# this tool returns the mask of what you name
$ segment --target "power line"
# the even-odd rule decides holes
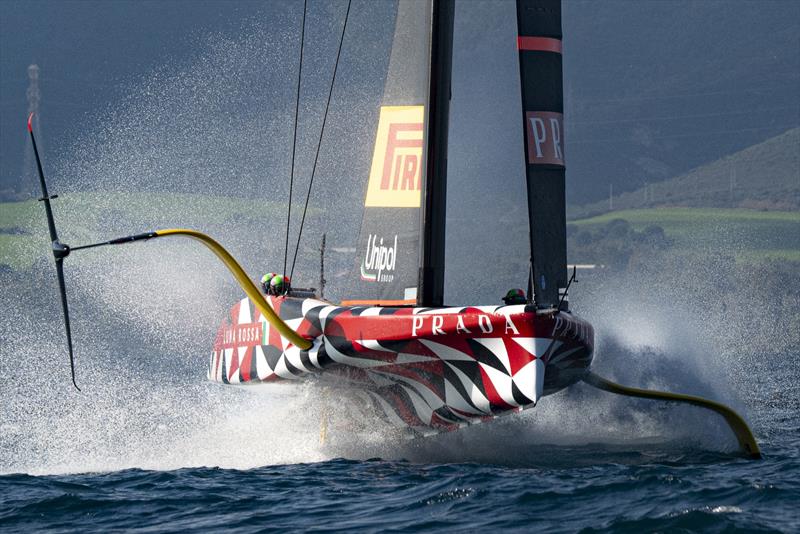
[[[585,103],[615,103],[652,100],[668,100],[696,97],[729,95],[735,95],[754,94],[761,95],[765,93],[774,92],[783,89],[796,89],[798,84],[794,83],[790,85],[779,85],[778,87],[770,88],[739,89],[730,91],[716,91],[675,94],[645,96],[641,95],[635,96],[627,96],[618,98],[602,99],[592,99],[576,98],[578,102]]]
[[[800,106],[796,105],[790,106],[780,106],[737,111],[700,114],[692,114],[665,116],[647,117],[601,121],[567,121],[567,125],[587,125],[628,123],[642,121],[647,121],[670,120],[696,118],[705,118],[753,114],[757,112],[774,111],[790,109],[796,110],[800,113]]]
[[[792,124],[778,125],[762,127],[722,130],[682,134],[652,136],[651,139],[667,139],[676,138],[697,137],[713,135],[719,135],[743,132],[781,129],[785,128],[790,129],[798,127],[797,123]],[[628,141],[631,140],[626,137],[619,137],[615,138],[605,138],[595,139],[573,140],[568,141],[570,145],[582,144],[589,144],[613,142]]]

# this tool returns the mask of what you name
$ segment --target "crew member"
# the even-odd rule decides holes
[[[525,292],[521,289],[517,288],[516,289],[512,289],[507,292],[505,297],[503,297],[503,301],[506,305],[519,304],[525,304],[527,301],[525,296]]]
[[[290,288],[290,279],[288,276],[276,275],[271,278],[269,285],[269,293],[275,296],[284,295],[289,292]]]
[[[261,279],[261,286],[264,294],[269,294],[270,290],[270,281],[277,275],[274,273],[268,273],[263,275]]]

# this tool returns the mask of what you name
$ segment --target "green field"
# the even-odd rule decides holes
[[[570,221],[569,224],[584,228],[600,227],[616,219],[626,220],[637,232],[651,225],[660,226],[671,240],[675,249],[688,251],[697,250],[730,253],[739,261],[761,261],[770,259],[800,261],[800,211],[765,211],[742,209],[703,208],[654,208],[616,211],[589,218]]]
[[[258,220],[269,214],[286,212],[285,204],[257,199],[234,198],[218,196],[164,193],[72,193],[52,201],[55,220],[61,237],[68,243],[83,243],[162,228],[181,227],[204,229],[230,221]],[[0,266],[6,265],[14,270],[25,270],[42,257],[49,257],[49,243],[44,208],[38,201],[0,203]]]
[[[183,194],[144,193],[74,193],[57,199],[53,202],[56,221],[66,242],[80,243],[164,227],[192,227],[201,229],[231,221],[257,220],[271,214],[285,212],[285,205],[264,200]],[[652,225],[661,226],[676,250],[686,251],[700,250],[730,253],[739,261],[787,260],[800,262],[800,212],[763,211],[739,209],[690,208],[654,208],[612,212],[590,218],[568,222],[581,228],[598,228],[615,219],[625,219],[637,231]],[[39,202],[33,201],[0,203],[0,264],[16,270],[24,270],[43,257],[49,257],[49,247],[43,206]]]

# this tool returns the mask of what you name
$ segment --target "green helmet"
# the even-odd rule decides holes
[[[279,295],[285,293],[288,289],[290,281],[288,276],[276,275],[271,278],[270,284],[270,291],[272,294]]]

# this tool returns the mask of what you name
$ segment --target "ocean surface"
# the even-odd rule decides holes
[[[205,375],[212,333],[240,293],[211,260],[180,242],[127,247],[97,254],[91,264],[72,263],[69,274],[79,393],[70,384],[61,317],[49,261],[25,273],[1,273],[0,309],[0,531],[104,532],[136,529],[149,532],[301,530],[372,531],[607,531],[800,532],[800,354],[797,350],[797,319],[794,301],[743,299],[741,283],[719,290],[720,276],[681,277],[669,266],[602,280],[583,279],[575,291],[574,304],[596,328],[595,372],[625,385],[701,395],[730,405],[749,421],[765,458],[754,461],[740,457],[733,435],[719,416],[700,409],[614,395],[580,384],[540,400],[537,407],[448,434],[410,441],[349,408],[313,383],[279,386],[230,387],[208,382]],[[320,444],[320,412],[332,410],[327,442]],[[666,280],[655,279],[654,272],[667,272]]]
[[[762,439],[766,459],[757,463],[725,455],[653,450],[615,453],[601,447],[547,451],[551,464],[511,467],[470,463],[413,463],[401,461],[333,459],[321,462],[266,466],[243,470],[206,467],[159,471],[131,469],[114,472],[40,476],[13,474],[0,476],[0,525],[6,531],[106,531],[128,529],[163,532],[225,530],[247,532],[274,529],[342,531],[395,531],[428,530],[475,531],[493,528],[521,531],[701,531],[796,532],[800,525],[798,514],[798,442],[796,430],[792,442],[778,443]],[[540,452],[532,448],[530,455],[535,458]]]
[[[190,384],[191,374],[168,385],[124,387],[111,379],[115,393],[83,375],[84,392],[79,395],[60,385],[29,390],[25,398],[4,396],[13,409],[2,421],[0,472],[0,531],[103,532],[134,529],[147,532],[304,530],[315,531],[483,531],[487,529],[558,532],[609,531],[797,532],[800,528],[800,418],[797,353],[749,359],[750,388],[738,407],[752,424],[765,458],[756,462],[739,457],[731,435],[714,416],[692,408],[681,408],[610,396],[583,385],[542,400],[536,409],[452,434],[418,441],[393,442],[389,434],[332,427],[330,443],[319,445],[313,388],[287,388],[275,396],[255,388],[222,387],[200,381]]]
[[[21,531],[109,531],[135,528],[147,531],[255,531],[277,529],[329,531],[481,531],[493,528],[516,531],[745,531],[750,532],[797,531],[797,455],[796,450],[781,453],[769,446],[767,460],[758,464],[732,458],[709,455],[638,453],[610,455],[602,451],[562,449],[563,458],[595,456],[595,462],[577,466],[504,467],[471,463],[417,464],[379,460],[354,461],[339,459],[316,463],[259,467],[252,469],[189,468],[170,471],[125,470],[111,473],[52,476],[6,475],[0,479],[3,529]]]

